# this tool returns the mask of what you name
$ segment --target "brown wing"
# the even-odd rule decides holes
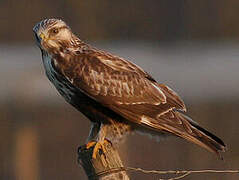
[[[107,54],[92,54],[94,55],[86,54],[88,55],[74,57],[68,65],[69,66],[59,66],[62,72],[72,84],[89,96],[116,112],[130,121],[160,131],[168,132],[186,139],[200,145],[208,150],[216,152],[219,150],[224,150],[224,144],[213,136],[209,136],[206,130],[204,131],[195,126],[186,118],[181,114],[175,110],[179,109],[185,111],[186,109],[184,103],[175,92],[163,84],[159,84],[150,76],[139,67],[123,59]]]
[[[148,74],[139,67],[132,63],[121,58],[97,51],[97,52],[90,54],[90,53],[78,56],[70,56],[65,64],[58,60],[56,66],[72,84],[89,96],[118,113],[127,119],[134,122],[142,124],[141,119],[144,116],[148,116],[155,119],[156,118],[172,109],[178,109],[185,110],[185,106],[183,102],[176,93],[163,84],[159,84]]]
[[[141,69],[135,65],[127,61],[120,59],[116,57],[108,56],[95,56],[87,54],[88,55],[75,57],[68,62],[67,65],[61,64],[59,63],[56,65],[69,81],[75,86],[92,98],[106,106],[115,105],[115,106],[126,105],[148,104],[153,105],[158,105],[167,103],[166,96],[161,87],[146,73]],[[178,104],[180,109],[185,109],[184,105],[181,100]]]

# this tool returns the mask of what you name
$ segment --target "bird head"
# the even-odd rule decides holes
[[[66,46],[71,43],[71,40],[73,36],[73,33],[72,33],[70,28],[66,24],[65,22],[59,19],[45,19],[36,24],[33,29],[37,43],[38,46],[42,49],[47,51],[52,50],[59,50],[62,46]]]

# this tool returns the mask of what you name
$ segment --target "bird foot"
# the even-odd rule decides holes
[[[104,141],[97,141],[99,142],[93,141],[89,141],[86,145],[86,149],[89,149],[94,146],[92,157],[93,159],[97,159],[96,158],[97,153],[101,150],[103,153],[104,154],[107,152],[105,148],[106,145],[108,144],[112,145],[110,141],[106,139],[102,140]]]

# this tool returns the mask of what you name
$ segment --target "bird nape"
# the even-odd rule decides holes
[[[183,114],[186,110],[184,103],[176,93],[166,85],[159,83],[151,76],[140,67],[127,60],[95,48],[83,42],[75,35],[64,21],[57,19],[45,19],[35,25],[33,29],[36,38],[37,44],[41,50],[44,67],[47,76],[59,92],[65,99],[69,103],[82,113],[92,122],[92,126],[88,140],[87,148],[95,146],[93,158],[99,149],[103,149],[104,144],[110,142],[117,143],[127,134],[133,131],[141,131],[158,135],[169,134],[181,137],[219,155],[221,151],[225,151],[225,145],[222,140],[198,125],[198,124]]]

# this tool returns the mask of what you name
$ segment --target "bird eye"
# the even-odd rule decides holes
[[[52,28],[52,33],[55,34],[57,34],[59,32],[58,29],[54,28],[53,30]]]

